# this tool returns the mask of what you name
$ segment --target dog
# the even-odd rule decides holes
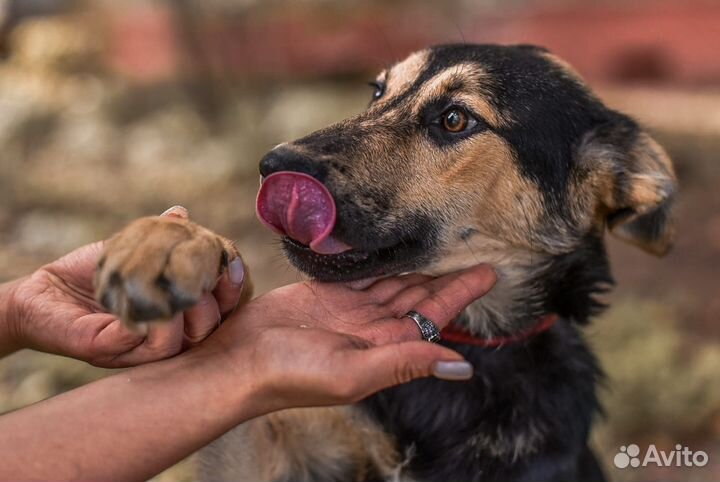
[[[372,100],[365,112],[273,149],[259,163],[264,182],[257,208],[262,221],[281,234],[284,253],[299,270],[321,281],[359,281],[406,272],[445,273],[485,261],[496,269],[499,279],[493,291],[467,308],[455,323],[455,336],[442,340],[476,366],[475,378],[465,383],[423,379],[385,390],[353,406],[286,410],[253,420],[234,429],[202,451],[199,460],[201,478],[208,481],[289,482],[407,481],[424,482],[592,482],[606,479],[588,443],[589,431],[601,410],[597,393],[603,374],[581,331],[604,306],[599,297],[613,285],[604,243],[605,230],[653,254],[662,256],[670,248],[674,234],[672,208],[677,186],[672,164],[664,149],[630,117],[606,107],[568,64],[541,47],[457,44],[436,46],[412,54],[374,79]],[[148,217],[132,225],[110,241],[98,274],[98,295],[103,304],[126,319],[139,321],[168,316],[195,303],[203,289],[209,289],[234,248],[230,242],[196,225]],[[336,205],[331,209],[300,194],[300,202],[326,219],[304,228],[284,219],[282,186],[263,197],[263,189],[278,177],[327,189]],[[121,254],[149,235],[158,240],[127,263]]]

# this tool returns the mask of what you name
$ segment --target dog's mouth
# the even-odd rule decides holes
[[[283,247],[290,261],[300,270],[317,279],[325,281],[352,281],[395,274],[414,270],[427,263],[429,255],[428,237],[405,236],[398,242],[386,247],[366,249],[360,246],[351,246],[334,235],[337,212],[333,197],[325,186],[313,177],[297,172],[281,171],[264,178],[257,199],[257,214],[262,223],[274,232],[283,236]]]
[[[288,237],[283,237],[283,245],[285,252],[292,264],[305,273],[321,281],[354,281],[397,274],[416,270],[427,263],[428,257],[428,250],[421,241],[407,240],[387,248],[370,251],[359,249],[351,249],[338,254],[329,255],[316,253],[308,247]]]

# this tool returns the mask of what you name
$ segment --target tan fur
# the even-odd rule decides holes
[[[454,243],[460,240],[459,234],[462,230],[471,229],[512,247],[538,251],[548,249],[553,250],[553,246],[539,246],[531,237],[543,220],[543,205],[541,195],[537,186],[522,175],[519,171],[513,150],[504,139],[491,132],[486,132],[468,140],[460,153],[449,159],[435,155],[430,163],[408,181],[404,182],[403,205],[418,209],[431,203],[437,204],[440,209],[454,215],[461,214],[461,223],[456,226],[455,236],[448,241]],[[448,252],[455,251],[453,246]]]
[[[627,153],[588,137],[578,151],[578,174],[568,185],[572,223],[548,215],[539,187],[520,171],[516,152],[494,129],[510,125],[514,119],[495,108],[483,87],[494,81],[480,66],[464,63],[439,73],[420,86],[402,104],[385,112],[385,107],[412,87],[427,65],[430,52],[420,50],[376,78],[387,84],[383,95],[366,112],[329,128],[362,129],[365,134],[342,175],[330,168],[329,179],[357,205],[383,215],[374,228],[378,235],[391,231],[406,211],[444,217],[440,254],[423,270],[432,274],[442,274],[482,262],[492,264],[500,276],[493,290],[466,310],[470,331],[490,337],[495,329],[508,327],[505,318],[515,303],[526,303],[530,294],[524,282],[552,256],[569,252],[577,246],[577,233],[604,229],[610,213],[631,209],[632,216],[618,221],[610,229],[641,244],[632,224],[662,208],[671,195],[675,179],[669,158],[651,137],[642,133]],[[202,481],[230,480],[254,482],[332,480],[363,481],[368,474],[376,474],[388,481],[399,481],[413,453],[397,454],[394,441],[374,422],[352,406],[282,411],[245,423],[204,449],[198,457]],[[220,272],[220,253],[224,250],[236,255],[230,242],[191,223],[153,218],[135,223],[108,243],[106,260],[99,273],[99,293],[107,289],[112,272],[119,272],[125,287],[138,286],[159,305],[167,301],[154,283],[161,272],[176,285],[196,294],[207,288]],[[416,118],[426,101],[448,94],[479,114],[492,128],[441,149],[424,135],[396,136],[388,126],[398,126]],[[541,430],[530,426],[525,437],[512,438],[497,434],[476,433],[470,442],[493,455],[519,457],[535,451]],[[372,196],[356,195],[358,186],[392,190],[389,206],[376,206]],[[327,160],[325,152],[315,152],[300,143],[284,143],[281,149],[294,149],[321,162]],[[658,252],[666,249],[673,232],[668,226],[661,237],[642,247]],[[580,83],[583,79],[559,58],[543,54]],[[628,182],[618,184],[618,172],[626,173]]]
[[[469,327],[475,333],[482,336],[493,336],[491,329],[506,328],[510,320],[504,319],[509,307],[524,299],[523,283],[538,263],[545,259],[547,255],[529,252],[512,246],[487,235],[476,233],[467,239],[455,241],[438,257],[436,262],[424,269],[423,273],[437,276],[459,270],[474,264],[486,263],[494,267],[498,278],[493,290],[468,307],[466,311]],[[493,320],[493,325],[488,325],[487,320]]]
[[[294,409],[271,414],[248,422],[234,429],[200,452],[197,459],[200,479],[204,481],[268,482],[290,480],[297,482],[311,481],[320,474],[325,477],[352,482],[362,482],[371,472],[390,479],[401,461],[394,448],[394,443],[380,427],[355,408],[348,406],[338,407]]]
[[[174,313],[170,303],[169,287],[191,300],[198,300],[203,293],[212,289],[223,270],[222,259],[235,259],[239,254],[233,243],[194,223],[177,217],[147,217],[135,221],[106,242],[95,278],[96,295],[99,300],[110,300],[112,305],[107,307],[127,323],[151,320],[137,320],[131,306],[140,299],[153,305],[159,312],[158,319],[170,318]],[[246,269],[246,278],[243,285],[242,302],[250,299],[252,288]],[[167,282],[167,287],[157,282],[161,278]]]
[[[422,50],[412,54],[404,60],[397,64],[387,71],[383,71],[376,79],[380,82],[386,83],[385,93],[383,101],[395,97],[407,89],[416,80],[427,64],[430,51]]]
[[[477,65],[461,63],[448,70],[439,73],[422,85],[415,95],[414,103],[417,110],[430,99],[438,97],[450,91],[451,86],[456,83],[462,84],[464,88],[453,92],[453,97],[459,101],[467,103],[472,108],[487,122],[494,127],[505,125],[510,121],[490,104],[478,86],[492,82],[487,73],[479,69]]]
[[[646,133],[641,133],[629,156],[636,160],[637,177],[642,178],[633,188],[633,203],[649,205],[656,204],[666,197],[667,183],[676,184],[676,176],[670,159],[665,150],[651,137]]]
[[[504,139],[492,133],[485,133],[469,140],[465,151],[446,172],[440,179],[446,179],[446,183],[452,182],[466,191],[464,195],[473,201],[473,227],[482,233],[507,241],[515,246],[533,250],[532,241],[527,234],[536,231],[544,212],[541,195],[537,186],[520,173],[513,150]]]
[[[583,226],[593,226],[602,230],[609,214],[624,209],[630,210],[628,216],[608,225],[613,234],[624,240],[637,245],[648,252],[659,255],[665,254],[671,247],[675,232],[670,203],[677,183],[672,163],[663,148],[646,133],[641,133],[629,152],[621,152],[590,137],[584,142],[579,151],[579,159],[586,175],[571,183],[570,190],[574,214]],[[658,210],[667,210],[667,220],[657,228],[659,235],[651,240],[641,238],[634,229],[634,224],[644,216],[652,214]],[[618,186],[619,172],[624,176],[623,182]]]
[[[498,282],[490,293],[471,306],[472,329],[479,334],[490,328],[486,322],[490,317],[503,326],[507,321],[503,317],[509,306],[523,298],[521,283],[528,278],[528,270],[550,253],[564,249],[563,244],[541,236],[540,229],[546,222],[541,195],[536,185],[525,178],[519,171],[514,152],[504,139],[490,131],[467,140],[461,151],[449,159],[436,155],[428,159],[428,153],[433,149],[421,145],[417,157],[430,160],[422,168],[421,172],[398,181],[404,188],[402,196],[404,206],[417,210],[434,202],[440,211],[447,213],[446,219],[462,220],[448,229],[444,243],[445,249],[424,272],[435,275],[451,272],[482,262],[491,264],[498,273]]]

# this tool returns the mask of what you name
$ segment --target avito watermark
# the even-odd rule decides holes
[[[614,464],[618,469],[645,467],[649,465],[654,465],[658,467],[703,467],[708,463],[709,459],[708,454],[703,451],[693,451],[679,444],[675,445],[675,450],[667,451],[660,450],[653,444],[649,445],[643,456],[641,458],[640,447],[634,443],[626,446],[622,446],[613,459]]]

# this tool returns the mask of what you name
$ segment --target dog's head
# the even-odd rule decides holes
[[[367,111],[270,151],[260,163],[260,172],[267,179],[274,173],[292,171],[313,177],[283,174],[275,177],[276,187],[264,186],[259,197],[260,217],[284,235],[284,247],[292,263],[311,276],[323,280],[353,280],[410,271],[443,272],[486,261],[497,267],[502,282],[509,286],[527,285],[532,277],[558,260],[600,247],[597,255],[604,259],[601,240],[605,229],[653,253],[662,255],[672,243],[671,205],[676,184],[672,166],[663,149],[629,117],[606,108],[567,65],[542,48],[530,46],[443,45],[418,52],[378,75]],[[295,226],[298,217],[310,221],[310,230]],[[514,299],[522,295],[509,288],[503,297]]]

